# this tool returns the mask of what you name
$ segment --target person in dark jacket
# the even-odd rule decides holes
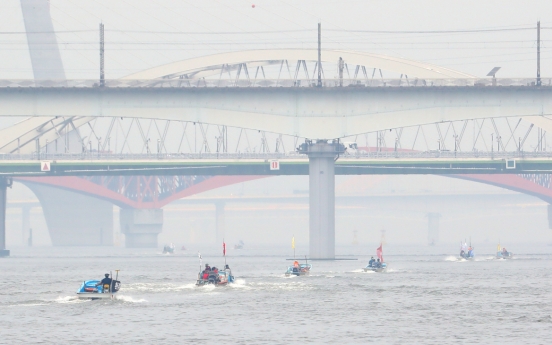
[[[111,276],[107,273],[106,273],[104,278],[98,283],[97,282],[96,286],[104,286],[106,285],[111,286],[112,282],[112,279],[108,276]]]

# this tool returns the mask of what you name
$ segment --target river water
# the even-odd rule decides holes
[[[229,252],[228,262],[237,280],[231,287],[194,287],[199,262],[196,253],[179,251],[174,255],[163,255],[157,250],[111,248],[12,248],[12,256],[0,260],[2,279],[0,283],[0,344],[147,344],[167,342],[174,344],[414,344],[545,344],[552,333],[552,246],[521,248],[513,260],[494,260],[491,254],[478,254],[476,261],[456,261],[453,247],[426,248],[386,247],[388,273],[365,273],[360,269],[369,259],[368,250],[356,255],[357,261],[314,261],[311,276],[286,278],[283,274],[290,261],[285,261],[287,249],[259,248]],[[83,280],[100,278],[111,269],[119,269],[122,286],[117,301],[80,301],[74,295]],[[224,262],[220,253],[203,252],[203,263],[222,267]]]

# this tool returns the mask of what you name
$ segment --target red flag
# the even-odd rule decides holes
[[[223,242],[223,253],[224,257],[226,253],[226,245],[224,241]]]
[[[382,251],[382,245],[381,243],[378,249],[377,247],[377,255],[381,262],[385,261],[383,260]]]

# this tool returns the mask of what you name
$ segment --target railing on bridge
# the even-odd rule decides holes
[[[148,161],[159,160],[214,160],[218,159],[225,160],[267,160],[275,159],[298,160],[307,160],[307,156],[295,152],[283,153],[207,153],[139,154],[119,154],[100,152],[87,152],[79,154],[71,153],[66,153],[16,154],[0,154],[0,161],[45,160],[57,161],[70,160],[111,160],[115,161],[128,160]],[[368,152],[362,151],[352,154],[347,154],[341,155],[340,159],[458,159],[502,159],[517,158],[548,159],[552,158],[552,151],[437,151],[395,151],[389,149],[385,151],[376,151]]]
[[[105,80],[105,88],[182,88],[215,87],[317,87],[317,82],[313,79],[197,79],[165,79],[143,80]],[[400,79],[323,79],[323,87],[333,88],[338,87],[476,87],[499,86],[536,86],[536,78],[511,78],[491,79],[487,78],[477,79],[422,79],[405,77]],[[0,88],[91,88],[100,87],[99,80],[0,80]],[[541,78],[542,87],[552,87],[552,78]]]

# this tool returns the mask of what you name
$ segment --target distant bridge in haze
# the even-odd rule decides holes
[[[165,192],[173,198],[209,181],[199,176],[231,175],[310,175],[310,256],[316,258],[334,258],[334,174],[507,174],[511,176],[527,176],[541,186],[542,178],[534,177],[552,172],[552,161],[546,149],[546,131],[552,131],[552,87],[550,78],[507,79],[481,78],[435,65],[368,53],[337,50],[280,49],[230,52],[175,62],[114,80],[69,80],[65,77],[46,1],[38,1],[31,8],[22,1],[35,80],[0,80],[0,116],[27,118],[0,133],[0,150],[6,154],[0,157],[0,199],[4,200],[11,177],[21,177],[50,208],[50,214],[59,216],[65,210],[91,222],[110,212],[111,203],[86,199],[82,194],[101,196],[113,192],[108,199],[122,205],[121,224],[129,246],[155,246],[163,223],[161,208],[137,208],[120,195],[148,203],[148,197]],[[263,153],[267,151],[270,132],[276,136],[276,153],[257,157],[229,154],[229,128],[238,128],[236,151],[242,140],[243,128],[260,134]],[[346,157],[343,143],[368,133],[377,135],[377,153]],[[177,152],[166,149],[175,124],[193,123],[194,142],[186,156],[181,148],[186,132],[186,125],[176,127],[183,130]],[[112,153],[113,129],[124,118],[130,119],[130,127],[122,135],[121,155]],[[425,153],[404,152],[407,128],[416,128],[411,151],[422,136],[427,148]],[[534,192],[534,186],[518,180],[500,178],[494,184]],[[134,123],[138,132],[135,144],[145,156],[125,156],[131,145],[130,130]],[[154,122],[159,139],[152,141],[149,127],[146,131],[139,120],[166,121],[163,129]],[[286,139],[286,135],[303,157],[289,157],[289,150],[278,152]],[[58,240],[76,238],[69,228],[58,222]],[[434,126],[438,149],[429,149],[426,126]],[[96,121],[108,118],[106,134],[100,136]],[[468,124],[474,125],[469,149],[465,149]],[[93,226],[110,236],[108,221]],[[278,160],[279,170],[270,170],[270,160]],[[43,176],[50,181],[42,184],[30,180]],[[95,236],[91,231],[79,237],[86,241]],[[389,146],[385,141],[390,132],[396,135]],[[208,126],[217,128],[217,135],[208,135]],[[1,228],[0,251],[6,246]],[[95,185],[107,187],[99,192],[93,192]],[[507,119],[503,127],[496,126],[499,119]],[[196,144],[198,130],[201,134],[199,149]],[[85,138],[81,133],[87,126],[89,133]],[[108,244],[101,235],[99,244]],[[60,182],[61,176],[69,176],[65,182]],[[87,176],[76,181],[75,176]]]

